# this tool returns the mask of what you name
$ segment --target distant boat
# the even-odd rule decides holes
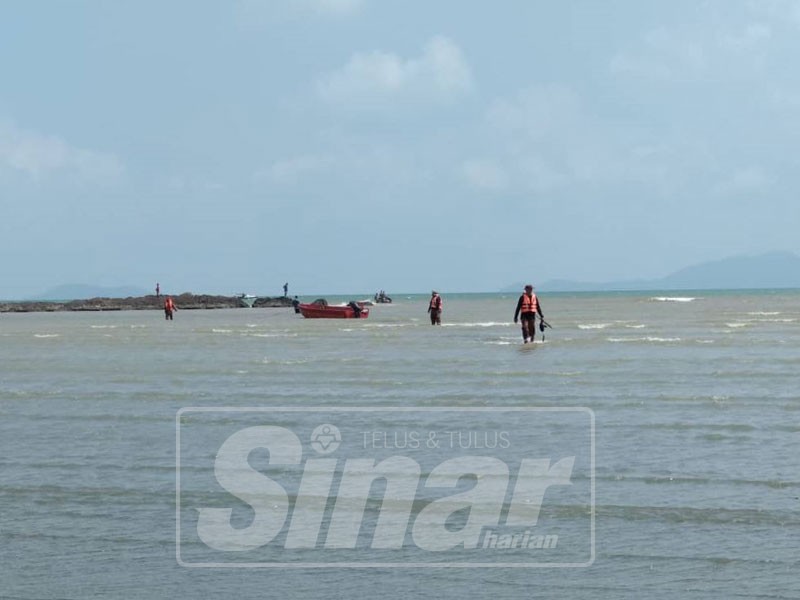
[[[306,318],[334,318],[338,319],[353,318],[359,318],[364,319],[369,317],[369,308],[365,308],[359,303],[354,302],[344,305],[331,306],[326,303],[316,301],[315,303],[309,304],[300,303],[298,307],[302,315]]]
[[[246,294],[242,293],[236,297],[240,300],[242,307],[248,307],[252,308],[257,298],[257,296],[250,294]]]

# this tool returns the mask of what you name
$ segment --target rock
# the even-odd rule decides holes
[[[163,310],[163,304],[166,296],[146,295],[148,296],[121,298],[93,298],[85,300],[75,300],[64,302],[34,301],[6,302],[0,303],[0,312],[45,312],[68,311],[109,311],[132,310]],[[235,296],[197,295],[188,292],[172,296],[179,311],[184,310],[228,308],[240,308],[239,298]],[[288,298],[286,303],[274,304],[264,304],[264,306],[289,306],[291,302]]]

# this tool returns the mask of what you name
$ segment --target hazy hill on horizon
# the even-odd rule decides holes
[[[754,256],[738,256],[700,263],[683,268],[662,278],[600,282],[590,282],[561,279],[549,280],[535,285],[540,291],[611,291],[705,289],[747,289],[800,288],[800,257],[791,252],[772,252]],[[514,292],[522,290],[524,282],[503,288],[502,292]]]

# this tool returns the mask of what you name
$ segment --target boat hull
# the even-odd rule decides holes
[[[331,318],[335,319],[356,318],[364,319],[369,317],[369,308],[363,308],[357,317],[355,310],[350,306],[327,306],[315,304],[301,304],[299,306],[300,313],[306,318]]]

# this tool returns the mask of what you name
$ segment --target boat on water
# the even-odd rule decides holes
[[[316,301],[309,304],[300,303],[298,306],[300,313],[306,318],[336,318],[340,319],[349,318],[359,318],[364,319],[369,317],[369,308],[364,307],[361,303],[353,302],[343,305],[329,305],[325,302]]]
[[[250,294],[241,293],[237,297],[243,307],[247,307],[252,308],[254,304],[257,299],[257,296]]]

